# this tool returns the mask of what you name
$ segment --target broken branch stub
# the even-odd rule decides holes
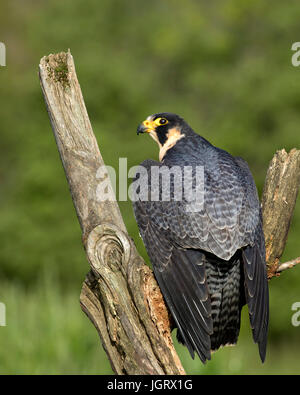
[[[270,278],[277,275],[277,271],[287,240],[288,233],[295,206],[300,184],[300,151],[294,148],[288,153],[283,149],[276,153],[271,161],[267,173],[262,198],[263,225],[266,245],[266,258],[268,270],[268,277]]]

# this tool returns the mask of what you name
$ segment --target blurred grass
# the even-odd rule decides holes
[[[79,289],[73,289],[66,292],[58,285],[56,277],[51,275],[51,269],[41,277],[33,289],[26,289],[18,284],[14,284],[7,282],[1,283],[1,300],[5,302],[7,312],[6,327],[1,328],[1,337],[2,343],[0,355],[0,373],[13,374],[111,374],[112,372],[95,329],[81,311],[79,304]]]
[[[114,0],[66,0],[62,2],[58,0],[12,0],[8,2],[0,0],[0,40],[7,45],[7,67],[0,69],[1,100],[0,105],[1,132],[0,155],[0,301],[7,304],[7,328],[0,327],[0,373],[105,373],[110,371],[106,356],[99,345],[97,333],[80,309],[78,301],[81,285],[88,268],[82,247],[80,231],[40,90],[37,72],[39,60],[42,56],[70,48],[74,57],[79,79],[93,127],[106,163],[117,168],[119,157],[128,157],[128,168],[147,158],[157,158],[157,146],[145,136],[137,138],[135,132],[137,124],[149,114],[162,111],[172,111],[184,116],[194,129],[215,144],[248,161],[261,194],[268,164],[277,149],[299,147],[300,69],[291,65],[291,44],[299,39],[299,2],[292,0],[288,4],[275,0],[271,3],[256,1],[192,1],[183,3],[177,0],[147,2]],[[246,311],[238,347],[221,350],[213,355],[213,360],[203,367],[198,360],[192,361],[184,348],[177,346],[188,373],[299,373],[299,329],[291,325],[291,305],[299,299],[300,268],[295,268],[270,282],[271,304],[270,341],[266,364],[261,366],[256,346],[252,343]],[[287,260],[299,256],[300,206],[298,202],[283,259]],[[140,253],[148,260],[135,223],[130,202],[121,202],[120,206],[129,232],[135,240]]]
[[[0,373],[16,374],[111,374],[112,371],[95,329],[83,314],[79,306],[79,288],[66,291],[58,284],[56,275],[50,269],[41,275],[34,288],[26,289],[22,285],[5,282],[1,284],[0,299],[5,302],[7,310],[7,326],[1,328],[0,336],[3,341],[0,354]],[[212,360],[203,365],[197,356],[193,362],[187,350],[176,342],[174,333],[174,341],[183,365],[189,374],[299,374],[299,356],[297,352],[299,345],[297,339],[292,337],[287,340],[275,342],[270,349],[265,365],[260,365],[257,346],[244,339],[251,336],[246,309],[243,309],[243,316],[242,335],[236,347],[225,347],[212,355]]]

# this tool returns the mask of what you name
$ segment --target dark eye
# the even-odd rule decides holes
[[[165,118],[158,118],[154,120],[154,122],[157,126],[161,126],[167,124],[168,122],[169,121]]]

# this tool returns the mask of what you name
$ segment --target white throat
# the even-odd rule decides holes
[[[162,161],[167,151],[175,145],[178,141],[184,137],[185,137],[185,135],[181,133],[179,129],[175,127],[176,128],[173,128],[168,131],[167,138],[166,142],[162,145],[159,140],[155,131],[150,131],[150,136],[156,141],[159,146],[160,151],[159,152],[159,160]]]

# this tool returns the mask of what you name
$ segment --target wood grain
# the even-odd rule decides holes
[[[266,244],[266,257],[268,269],[268,277],[271,278],[278,274],[277,270],[280,264],[280,259],[283,253],[287,240],[288,233],[300,185],[300,151],[296,149],[292,149],[288,154],[283,148],[282,150],[277,151],[270,163],[267,173],[262,198],[263,225]]]

